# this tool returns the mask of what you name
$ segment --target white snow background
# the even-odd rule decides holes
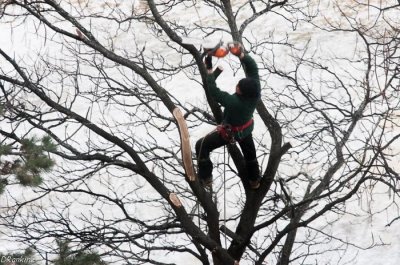
[[[348,202],[346,208],[355,215],[343,215],[338,221],[329,226],[319,227],[328,233],[332,232],[335,237],[347,239],[359,247],[367,248],[375,243],[381,242],[385,245],[363,251],[350,245],[343,247],[343,251],[329,252],[317,257],[319,264],[341,264],[364,265],[400,265],[400,222],[395,222],[390,226],[386,225],[394,218],[399,215],[399,210],[394,203],[389,209],[393,212],[385,211],[375,215],[393,202],[393,197],[388,193],[387,188],[378,186],[374,188],[372,197],[367,194],[362,194]],[[298,23],[294,32],[287,21],[277,15],[268,17],[268,21],[261,18],[254,22],[249,30],[255,36],[268,36],[273,30],[275,38],[288,36],[291,41],[300,47],[308,43],[310,54],[314,53],[316,57],[323,57],[327,54],[337,54],[344,58],[354,58],[354,52],[357,41],[353,34],[339,33],[330,33],[311,26],[306,23]],[[34,24],[27,23],[18,26],[8,23],[0,23],[0,47],[9,54],[14,54],[15,58],[23,58],[34,62],[46,54],[56,58],[66,56],[67,52],[57,50],[58,46],[52,46],[52,42],[44,42],[42,36],[49,33],[42,30],[38,32]],[[114,38],[115,46],[128,50],[135,50],[146,45],[146,52],[159,53],[169,58],[171,62],[183,59],[165,54],[164,46],[153,38],[143,25],[132,32],[122,32]],[[161,80],[160,84],[187,106],[204,104],[205,96],[201,87],[193,82],[188,83],[187,78],[179,78],[171,80]],[[237,63],[231,55],[214,63],[224,66],[225,70],[217,82],[221,89],[232,92],[238,80],[243,77],[242,71],[236,72]],[[181,24],[205,23],[203,24],[218,25],[214,15],[206,9],[199,8],[184,12],[177,18]],[[313,21],[317,24],[322,25],[328,20],[341,20],[341,16],[330,0],[320,4],[325,6]],[[10,252],[18,250],[21,246],[10,241],[7,236],[8,230],[0,234],[0,252]],[[276,63],[282,66],[286,65],[290,68],[292,61],[285,49],[278,46],[274,49]],[[199,264],[190,257],[169,255],[165,257],[166,261],[178,264]],[[156,208],[150,209],[132,205],[131,211],[139,215],[147,215],[150,220],[152,214],[156,215],[161,210]],[[192,147],[198,139],[211,130],[211,126],[202,126],[200,130],[190,131]],[[371,22],[377,15],[373,10],[366,8],[357,15],[360,20]],[[125,124],[126,128],[133,134],[146,138],[147,132],[140,131],[129,127],[129,121],[122,115],[118,121]],[[105,21],[104,24],[94,25],[93,33],[102,41],[107,42],[107,39],[102,39],[102,28],[106,33],[109,26]],[[33,195],[29,189],[12,187],[13,193],[20,192],[22,197],[28,198]],[[96,115],[108,107],[101,104],[97,104],[91,120],[101,119],[101,115]],[[266,76],[269,85],[277,87],[286,85],[283,81]],[[73,109],[82,115],[88,111],[87,102],[81,102],[78,108]],[[124,193],[125,180],[113,184],[119,192]],[[97,190],[102,190],[101,180],[89,183]],[[42,201],[42,207],[48,205],[57,205],[58,201],[52,201],[49,197],[47,202]],[[116,118],[120,114],[116,108],[106,114]],[[228,204],[227,215],[235,213],[234,205]],[[232,190],[230,196],[240,197],[241,190]],[[269,98],[268,91],[263,91],[263,101],[274,100]],[[109,208],[108,216],[112,216],[122,214]],[[168,148],[170,139],[160,139],[161,143]],[[260,137],[266,133],[258,130],[256,125],[255,134]],[[287,166],[279,170],[289,170],[290,158],[286,158]],[[69,23],[64,30],[74,32],[75,30]],[[131,180],[140,185],[146,185],[144,180]],[[69,41],[69,39],[54,37],[53,41]],[[392,161],[393,165],[398,165],[400,161],[398,156]],[[320,247],[322,251],[331,247],[328,243]],[[346,68],[345,62],[342,66],[336,66],[337,71]],[[223,38],[229,40],[229,36],[219,35],[214,39]],[[336,218],[329,214],[323,219],[332,220]],[[80,214],[80,209],[71,209],[72,213]],[[377,0],[368,2],[378,5],[383,2]],[[132,42],[131,33],[136,35],[136,43]],[[295,147],[297,143],[285,137],[284,141],[290,141]],[[71,198],[71,203],[75,200],[85,200],[85,198]],[[156,197],[151,195],[152,189],[148,188],[149,198]],[[273,103],[266,102],[267,106],[273,108]],[[0,58],[0,66],[5,67],[2,60]],[[240,0],[236,0],[233,4],[240,4]],[[356,214],[362,214],[362,218],[357,218]],[[82,140],[89,136],[82,134]],[[130,1],[125,1],[128,9]],[[298,240],[304,236],[299,233]],[[318,228],[318,222],[312,226]],[[134,4],[140,6],[140,1]],[[400,151],[399,148],[392,153]],[[336,247],[338,243],[332,242]],[[312,3],[308,8],[313,8]],[[90,6],[95,9],[95,4]],[[318,169],[308,168],[313,171]],[[218,200],[222,199],[221,193]],[[376,25],[378,31],[380,25]],[[220,178],[215,181],[220,182]]]

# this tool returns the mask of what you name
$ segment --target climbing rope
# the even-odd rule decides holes
[[[224,189],[223,196],[224,204],[223,202],[224,212],[224,219],[223,221],[225,229],[226,229],[226,145],[224,145],[224,156],[223,154],[224,162],[224,168],[223,181],[223,185]],[[227,239],[226,230],[224,233],[225,244],[225,248],[227,248]]]
[[[200,203],[197,199],[194,207],[192,211],[193,214],[196,210],[197,208],[198,224],[199,229],[200,227],[201,214],[200,211]],[[198,156],[196,156],[197,161],[199,161],[200,158],[199,157],[201,153],[203,146],[204,141],[206,138],[208,136],[217,130],[215,129],[214,129],[210,132],[204,137],[203,138],[201,142]],[[199,169],[198,166],[198,162],[197,164],[197,173]],[[212,195],[212,188],[210,188],[210,192]],[[207,226],[206,227],[207,229]]]
[[[227,207],[226,200],[226,162],[227,164],[226,157],[226,144],[222,147],[224,148],[223,155],[223,161],[224,165],[223,172],[224,170],[223,177],[223,203],[224,217],[223,224],[226,229],[226,211]],[[200,213],[200,204],[197,200],[193,210],[196,211],[197,208],[198,220],[198,225],[200,228],[200,218],[201,220]],[[216,131],[215,129],[210,132],[202,139],[199,150],[199,153],[197,157],[197,161],[199,161],[199,156],[201,153],[203,147],[203,143],[206,137]],[[224,240],[225,248],[227,248],[227,238],[226,231],[224,231]],[[212,186],[210,189],[210,193],[212,194]],[[215,202],[217,202],[217,199],[215,199]]]

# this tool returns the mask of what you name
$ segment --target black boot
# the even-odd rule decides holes
[[[198,160],[198,176],[200,181],[203,186],[207,187],[211,187],[212,185],[212,173],[213,165],[210,159],[208,158],[204,159],[202,159]]]
[[[260,185],[261,177],[258,162],[256,158],[255,160],[247,161],[246,160],[246,165],[249,183],[251,188],[254,189],[258,189]]]

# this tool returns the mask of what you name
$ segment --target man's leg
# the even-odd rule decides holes
[[[260,173],[259,167],[256,154],[256,151],[253,139],[251,134],[245,138],[241,141],[239,143],[243,153],[246,163],[247,172],[247,176],[249,180],[251,188],[256,189],[259,187],[259,182],[261,178]]]
[[[196,155],[198,160],[198,175],[201,180],[211,182],[212,180],[212,173],[213,165],[209,158],[211,151],[224,145],[228,143],[219,135],[219,133],[215,131],[198,140],[195,147],[196,151]]]

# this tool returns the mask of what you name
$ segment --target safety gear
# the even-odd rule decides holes
[[[222,138],[228,142],[233,144],[237,140],[241,141],[242,137],[241,133],[247,128],[253,124],[254,120],[250,118],[250,120],[245,123],[245,124],[237,126],[233,126],[229,124],[222,124],[217,126],[217,130],[219,134]]]
[[[226,141],[232,144],[235,143],[235,139],[234,134],[232,131],[232,126],[229,124],[222,124],[217,126],[217,131],[222,138]]]
[[[240,132],[244,130],[253,124],[254,120],[252,119],[250,119],[250,120],[245,123],[245,124],[237,126],[232,126],[232,131],[236,133],[236,132]]]

